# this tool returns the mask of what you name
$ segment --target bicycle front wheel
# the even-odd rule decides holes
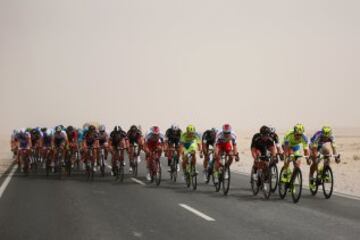
[[[226,195],[228,194],[230,187],[230,179],[231,181],[230,169],[229,167],[225,167],[223,171],[222,177],[223,176],[222,184],[223,194]]]
[[[155,169],[156,167],[155,176],[155,182],[157,186],[159,186],[161,182],[161,167],[160,162],[158,159],[156,162]]]
[[[191,182],[193,190],[196,190],[197,188],[197,175],[195,167],[196,166],[192,166],[191,175]]]
[[[284,199],[286,195],[287,191],[287,184],[289,184],[285,181],[283,180],[287,177],[283,176],[285,175],[285,169],[286,168],[282,167],[281,171],[280,171],[278,187],[279,195],[281,199]]]
[[[333,186],[334,182],[332,168],[331,170],[330,166],[326,166],[323,171],[322,178],[322,182],[323,192],[326,199],[329,199],[332,195],[333,190]]]
[[[258,194],[259,190],[259,185],[258,183],[259,179],[255,180],[254,179],[253,177],[255,173],[255,169],[253,167],[251,173],[250,178],[250,182],[253,194],[255,197]]]
[[[271,194],[271,180],[272,182],[271,175],[271,169],[267,168],[263,173],[261,177],[262,179],[262,189],[264,196],[265,199],[269,199]]]
[[[271,177],[270,185],[271,191],[273,194],[276,190],[278,185],[278,169],[276,164],[271,164],[270,169],[270,179]]]
[[[295,167],[294,170],[291,182],[291,192],[292,198],[294,203],[297,203],[299,200],[301,196],[302,190],[302,174],[300,168]]]

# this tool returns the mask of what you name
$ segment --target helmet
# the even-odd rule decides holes
[[[136,125],[132,125],[130,128],[131,131],[135,131],[138,130],[137,126]]]
[[[26,128],[26,132],[31,132],[32,128]]]
[[[264,127],[263,125],[260,129],[260,134],[264,136],[269,136],[271,133],[271,129],[268,127],[264,125]]]
[[[19,131],[19,133],[23,134],[24,132],[25,134],[26,130],[25,128],[21,128]]]
[[[175,131],[179,130],[179,128],[176,124],[172,124],[171,127],[171,129]]]
[[[115,132],[119,132],[123,130],[122,129],[121,126],[115,126],[114,129]]]
[[[154,126],[151,128],[151,132],[156,135],[159,135],[160,133],[160,128],[158,126]]]
[[[46,134],[46,135],[51,136],[52,134],[52,133],[51,129],[47,129]]]
[[[95,131],[96,129],[97,128],[93,125],[90,125],[89,127],[89,131]]]
[[[323,126],[322,130],[322,134],[326,137],[330,137],[332,133],[332,130],[330,126]]]
[[[105,132],[106,129],[105,124],[104,126],[103,124],[99,126],[99,131],[101,132]]]
[[[56,132],[61,132],[62,130],[61,126],[56,126],[55,129]]]
[[[68,131],[66,132],[73,132],[74,131],[74,127],[70,125],[71,126],[68,126],[66,130]]]
[[[47,132],[47,128],[46,127],[42,127],[44,128],[41,128],[41,132]]]
[[[196,131],[195,126],[191,124],[187,126],[186,129],[187,133],[195,133]]]
[[[217,133],[218,132],[217,128],[213,127],[212,129],[211,127],[211,131]]]
[[[15,128],[13,131],[13,135],[16,135],[18,132]]]
[[[303,134],[305,131],[304,125],[299,123],[295,125],[294,128],[294,133],[297,134]]]
[[[230,124],[224,124],[222,128],[222,131],[226,134],[227,134],[231,133],[232,129]]]
[[[89,130],[88,129],[90,125],[91,124],[85,123],[83,126],[84,131],[85,130]]]
[[[63,126],[65,125],[60,124],[62,125],[58,125],[60,126],[62,130],[66,130],[67,129]]]

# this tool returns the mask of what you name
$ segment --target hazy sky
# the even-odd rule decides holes
[[[153,124],[158,124],[163,127],[175,122],[183,126],[191,121],[201,129],[220,125],[226,121],[238,129],[256,128],[263,123],[270,123],[279,128],[286,128],[301,120],[309,129],[327,123],[337,126],[360,126],[360,81],[360,1],[301,0],[297,1],[255,1],[165,0],[161,1],[113,0],[0,0],[0,132],[4,133],[14,128],[39,125],[78,124],[88,120],[94,120],[111,125],[115,123],[128,126],[132,123],[141,123],[144,127]]]

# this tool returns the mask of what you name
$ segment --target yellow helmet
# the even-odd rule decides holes
[[[187,126],[186,129],[187,133],[195,133],[196,131],[195,126],[191,124]]]
[[[303,134],[305,131],[304,125],[299,123],[295,125],[294,128],[294,133],[297,134]]]
[[[327,137],[331,136],[332,132],[332,130],[330,126],[323,126],[322,131],[323,135],[326,137]]]

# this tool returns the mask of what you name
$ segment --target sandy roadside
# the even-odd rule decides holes
[[[359,196],[360,198],[360,186],[357,182],[357,180],[360,176],[360,134],[354,134],[349,135],[347,134],[339,135],[337,138],[338,151],[342,156],[342,160],[340,164],[331,163],[334,172],[335,182],[334,190],[338,192]],[[242,132],[240,132],[239,137],[240,155],[241,159],[239,163],[234,163],[231,169],[250,174],[252,163],[250,151],[251,134]],[[11,153],[9,149],[9,142],[8,137],[0,136],[0,176],[10,166],[13,161],[11,158]],[[304,177],[304,185],[307,185],[307,178],[309,170],[309,165],[308,167],[305,162],[302,165],[302,169]],[[284,163],[279,163],[280,168]],[[240,137],[245,136],[247,137]]]

